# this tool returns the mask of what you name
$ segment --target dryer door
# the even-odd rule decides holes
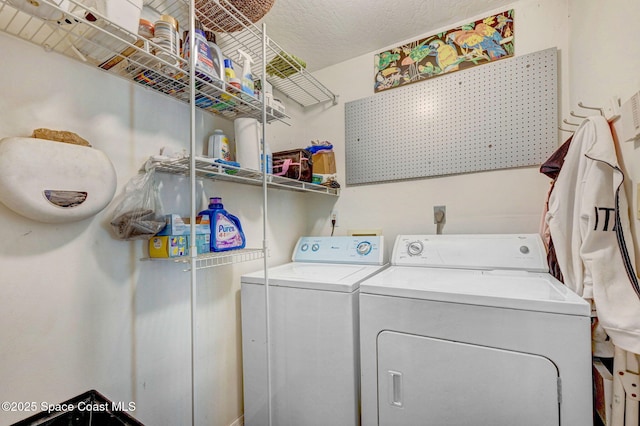
[[[395,332],[385,331],[378,335],[378,405],[379,425],[437,425],[476,426],[480,424],[496,426],[522,426],[559,425],[558,371],[555,365],[546,357],[482,346]]]

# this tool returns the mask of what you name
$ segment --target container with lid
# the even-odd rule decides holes
[[[225,81],[225,66],[224,62],[225,60],[221,50],[216,43],[215,33],[211,31],[204,31],[210,50],[211,58],[212,58],[214,71],[213,75],[221,81]]]
[[[195,19],[194,50],[196,75],[206,81],[211,81],[211,77],[215,75],[214,70],[214,66],[209,46],[201,23]],[[182,57],[188,61],[191,55],[190,48],[190,40],[191,34],[186,30],[184,38],[184,43]],[[185,66],[189,67],[186,63]]]
[[[175,65],[178,63],[177,56],[179,56],[180,39],[179,36],[179,25],[177,20],[173,17],[169,15],[161,15],[159,19],[155,22],[154,34],[157,45],[161,47],[154,52],[157,57],[165,61]]]
[[[239,219],[225,210],[220,197],[211,197],[208,209],[201,211],[199,215],[208,215],[210,219],[211,234],[210,245],[210,250],[214,252],[218,252],[244,248],[246,243],[245,236]]]
[[[209,136],[207,154],[209,157],[221,159],[225,161],[231,161],[231,154],[230,150],[228,137],[224,134],[222,130],[216,129],[210,137]]]
[[[142,18],[139,20],[138,33],[138,34],[146,39],[152,39],[154,36],[154,24],[148,20]]]
[[[233,63],[231,59],[225,58],[223,62],[224,66],[224,70],[225,80],[228,83],[231,79],[235,79],[236,78],[235,71],[233,65]]]

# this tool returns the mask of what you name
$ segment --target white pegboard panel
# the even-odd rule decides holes
[[[530,54],[506,59],[388,91],[345,104],[346,185],[354,185],[536,165],[542,163],[557,147],[557,48],[551,48]]]

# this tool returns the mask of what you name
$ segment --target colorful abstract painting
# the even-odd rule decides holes
[[[375,78],[374,91],[378,92],[416,82],[512,56],[514,52],[514,9],[507,11],[418,40],[375,55]]]

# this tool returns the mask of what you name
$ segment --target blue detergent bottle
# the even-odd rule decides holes
[[[212,252],[218,252],[244,248],[246,242],[244,233],[243,233],[240,221],[237,217],[228,213],[224,208],[221,197],[211,197],[208,209],[200,212],[199,215],[205,214],[209,215],[211,232],[210,243],[210,248]]]

